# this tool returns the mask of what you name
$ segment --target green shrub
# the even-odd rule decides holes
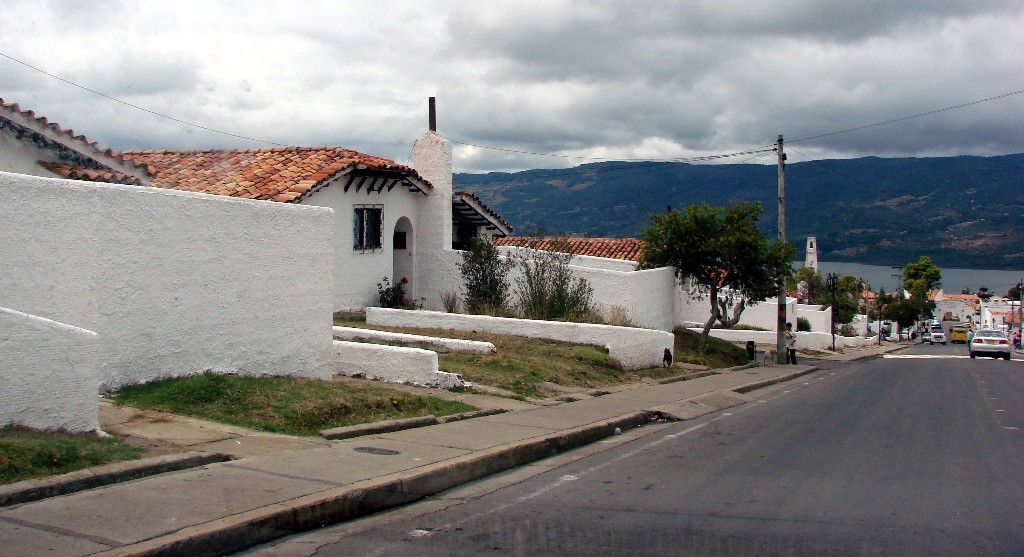
[[[581,277],[574,277],[570,265],[572,254],[566,251],[558,251],[560,246],[568,243],[563,240],[555,240],[555,250],[526,249],[513,257],[521,272],[515,281],[519,307],[525,317],[531,319],[583,321],[593,310],[593,289],[587,280]]]
[[[812,329],[810,322],[807,318],[799,317],[797,321],[797,331],[810,332]]]
[[[408,279],[404,277],[398,282],[392,285],[387,277],[383,277],[381,282],[377,283],[378,299],[381,308],[407,308],[409,305],[405,298],[405,293],[404,286],[408,283]]]
[[[464,304],[468,314],[501,314],[507,303],[509,285],[507,277],[511,264],[501,259],[495,246],[488,239],[471,238],[468,250],[463,252],[458,266],[463,278],[465,289]]]

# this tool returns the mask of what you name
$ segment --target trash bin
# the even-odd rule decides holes
[[[748,358],[751,362],[756,360],[756,345],[755,341],[746,341],[746,347]]]

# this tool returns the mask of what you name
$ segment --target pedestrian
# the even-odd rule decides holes
[[[792,323],[787,321],[786,326],[785,338],[787,351],[787,363],[795,365],[797,364],[795,343],[796,337],[792,329]]]

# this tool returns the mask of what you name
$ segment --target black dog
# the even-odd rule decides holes
[[[672,353],[670,349],[666,348],[664,351],[663,360],[664,367],[671,367],[673,359]]]

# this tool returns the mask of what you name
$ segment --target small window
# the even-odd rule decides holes
[[[383,205],[356,205],[354,211],[354,249],[367,250],[378,249],[382,247],[383,227]]]
[[[393,249],[398,250],[403,250],[407,249],[407,236],[405,231],[395,231],[393,238]]]

